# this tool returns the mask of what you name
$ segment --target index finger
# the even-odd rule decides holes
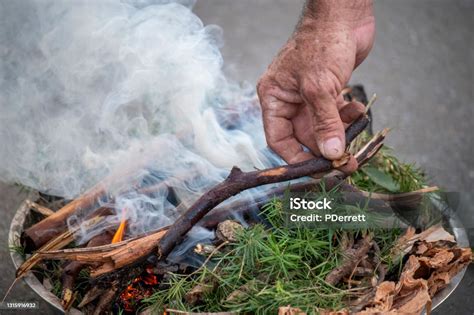
[[[273,99],[270,104],[267,102],[262,102],[262,109],[263,121],[266,139],[269,146],[272,150],[283,158],[288,164],[292,164],[314,158],[314,155],[309,152],[304,151],[303,146],[295,137],[292,121],[290,120],[291,114],[297,111],[299,104],[286,103],[277,99]]]

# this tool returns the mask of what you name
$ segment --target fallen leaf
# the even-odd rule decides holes
[[[399,186],[390,175],[376,168],[370,166],[366,166],[361,169],[372,181],[391,192],[398,192],[400,188],[399,187]]]
[[[299,308],[288,306],[282,306],[284,307],[279,307],[278,311],[278,315],[306,315],[306,313],[304,312]]]

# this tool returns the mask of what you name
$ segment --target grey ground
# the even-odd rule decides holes
[[[353,75],[352,83],[363,83],[368,93],[377,93],[379,97],[374,109],[375,128],[394,127],[388,142],[405,161],[416,162],[427,171],[433,183],[443,186],[445,190],[460,192],[461,199],[460,214],[465,225],[471,228],[471,244],[474,244],[474,213],[472,207],[474,196],[472,192],[474,180],[474,145],[472,136],[474,108],[472,104],[473,96],[473,48],[472,31],[474,27],[474,1],[450,0],[381,0],[376,2],[377,34],[375,47],[366,61]],[[223,51],[227,73],[236,80],[246,80],[253,84],[291,33],[299,16],[302,0],[222,0],[218,1],[200,0],[194,9],[206,24],[212,23],[222,26],[225,36]],[[24,197],[17,187],[0,183],[0,211],[3,215],[0,225],[0,258],[4,261],[0,268],[0,297],[12,281],[14,270],[10,261],[6,244],[9,224],[16,207]],[[434,314],[474,314],[474,269],[472,264],[459,288]],[[57,314],[33,294],[22,282],[15,287],[8,300],[37,301],[41,303],[41,309],[33,312],[37,314]],[[14,313],[0,310],[0,314]]]

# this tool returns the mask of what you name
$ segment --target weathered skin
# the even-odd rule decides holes
[[[364,109],[362,104],[354,102],[348,104],[343,101],[341,91],[348,82],[353,71],[367,56],[373,44],[375,28],[375,22],[373,14],[372,1],[366,0],[309,0],[305,7],[302,17],[292,36],[280,51],[259,81],[257,89],[262,108],[265,132],[268,145],[288,163],[294,163],[309,159],[321,154],[329,159],[339,159],[343,154],[345,145],[344,141],[344,127],[360,115]],[[311,152],[304,152],[302,145],[306,146]]]

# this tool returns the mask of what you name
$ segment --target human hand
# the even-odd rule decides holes
[[[268,145],[288,163],[300,162],[320,155],[333,160],[342,157],[345,149],[344,129],[364,112],[364,106],[358,102],[345,103],[341,93],[355,68],[366,58],[373,44],[375,28],[371,2],[366,0],[367,7],[352,7],[347,10],[340,9],[339,0],[318,1],[318,10],[311,11],[309,6],[293,35],[281,50],[259,81],[257,88],[262,110],[265,133]],[[305,152],[302,145],[310,150]],[[339,5],[337,9],[331,7]],[[323,1],[328,7],[323,6]]]

